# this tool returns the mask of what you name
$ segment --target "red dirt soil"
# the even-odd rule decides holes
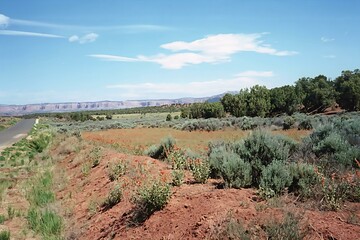
[[[207,239],[215,229],[226,217],[230,212],[248,228],[254,228],[259,230],[259,236],[254,236],[255,239],[267,239],[261,232],[261,226],[275,219],[280,219],[284,208],[303,215],[304,225],[309,226],[309,231],[306,239],[360,239],[360,225],[346,223],[351,214],[360,219],[360,204],[348,203],[346,209],[336,212],[324,212],[312,210],[305,210],[288,196],[284,196],[281,200],[286,205],[279,208],[267,206],[265,201],[260,203],[254,189],[217,189],[217,180],[211,180],[206,184],[193,184],[190,175],[187,175],[186,183],[180,187],[173,187],[171,199],[163,210],[156,212],[141,225],[131,226],[131,212],[134,207],[130,200],[138,181],[142,180],[137,168],[142,167],[148,170],[152,176],[169,176],[171,169],[166,163],[143,156],[132,156],[105,150],[98,166],[91,168],[87,176],[82,171],[84,164],[75,160],[77,154],[71,153],[58,162],[56,171],[64,171],[66,175],[64,187],[58,192],[57,196],[61,201],[61,205],[66,207],[64,213],[67,224],[67,239]],[[129,182],[128,187],[124,192],[123,200],[112,208],[105,210],[99,205],[106,197],[114,183],[108,179],[108,163],[115,159],[128,161],[132,175],[128,173],[117,182]],[[134,177],[133,181],[129,177]]]

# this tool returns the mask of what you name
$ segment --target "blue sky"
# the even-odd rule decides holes
[[[102,1],[86,0],[72,1],[68,0],[54,1],[34,0],[30,1],[12,0],[0,2],[0,104],[19,104],[80,101],[149,99],[208,96],[228,91],[235,91],[258,84],[273,87],[292,84],[301,77],[312,77],[322,74],[334,79],[343,70],[360,69],[360,33],[357,28],[360,21],[360,0],[341,1],[327,0],[282,1],[278,0],[184,0],[180,1],[158,0],[114,0]]]

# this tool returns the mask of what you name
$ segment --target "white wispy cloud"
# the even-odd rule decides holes
[[[194,64],[209,63],[218,63],[231,60],[231,55],[241,52],[254,52],[262,54],[268,54],[278,56],[288,56],[297,54],[297,51],[280,51],[274,48],[260,40],[264,33],[258,33],[254,34],[225,34],[211,35],[201,39],[190,42],[178,41],[161,45],[160,47],[164,49],[169,50],[176,53],[170,54],[159,54],[152,56],[145,56],[141,55],[134,57],[129,57],[107,54],[93,54],[88,56],[110,61],[135,62],[151,62],[159,64],[164,68],[169,69],[181,69],[182,67]]]
[[[132,33],[151,31],[166,31],[173,30],[173,28],[165,26],[159,25],[145,24],[121,25],[99,26],[72,25],[58,24],[43,22],[34,21],[17,19],[9,19],[9,24],[14,25],[30,26],[37,27],[56,29],[64,30],[89,31],[117,31],[115,30]]]
[[[75,35],[72,36],[68,38],[69,42],[77,42],[81,44],[89,43],[93,42],[97,39],[99,35],[95,33],[90,33],[80,37],[76,35]]]
[[[236,76],[241,77],[273,77],[274,75],[272,71],[255,71],[249,70],[251,71],[246,71],[236,74]]]
[[[326,58],[333,59],[337,57],[334,55],[324,55],[323,58]]]
[[[44,33],[32,32],[19,31],[7,30],[0,30],[0,35],[17,36],[35,37],[53,38],[64,38],[63,36],[51,34]]]
[[[174,54],[167,55],[163,54],[159,54],[154,56],[146,56],[140,55],[134,58],[125,57],[121,56],[114,55],[98,54],[93,54],[88,56],[96,58],[106,61],[131,62],[147,62],[160,64],[163,68],[170,69],[179,69],[190,64],[211,63],[219,62],[220,60],[219,58],[215,58],[211,56],[207,56],[195,53],[178,53]]]
[[[321,41],[325,43],[327,42],[331,42],[335,40],[334,38],[321,37]]]
[[[121,90],[119,94],[124,94],[124,96],[131,97],[132,99],[147,98],[158,98],[159,95],[166,97],[171,96],[175,97],[182,96],[197,97],[213,95],[228,91],[237,91],[243,88],[248,88],[258,84],[265,84],[259,80],[259,77],[270,77],[274,75],[271,71],[265,72],[247,71],[246,73],[253,73],[248,76],[241,76],[246,74],[240,73],[235,75],[233,78],[225,79],[220,79],[209,81],[182,83],[150,83],[152,82],[133,84],[118,84],[105,86],[106,88],[115,90],[116,89]]]
[[[2,14],[0,14],[0,28],[6,28],[8,26],[10,19],[10,18]]]
[[[9,26],[7,25],[29,26],[33,27],[46,28],[64,30],[88,31],[121,31],[127,33],[134,33],[152,31],[166,31],[173,30],[173,28],[165,26],[160,25],[148,24],[139,24],[121,25],[99,26],[72,25],[60,24],[45,22],[36,21],[20,19],[14,19],[4,15],[0,13],[0,26],[3,25]]]
[[[211,35],[201,39],[190,42],[178,41],[161,45],[162,48],[167,49],[173,51],[182,51],[186,50],[189,51],[200,52],[207,55],[228,57],[233,54],[238,52],[247,51],[273,55],[280,56],[284,56],[298,54],[294,51],[279,51],[273,48],[269,44],[265,44],[259,39],[266,33],[256,33],[254,34],[225,34]]]

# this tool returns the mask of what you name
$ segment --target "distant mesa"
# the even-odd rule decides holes
[[[174,104],[185,104],[208,101],[213,102],[219,101],[221,97],[225,95],[225,93],[213,96],[200,98],[189,98],[169,99],[147,100],[138,100],[116,101],[109,101],[87,102],[54,103],[29,104],[25,105],[0,105],[0,116],[19,116],[28,114],[39,113],[66,112],[84,111],[84,110],[88,111],[120,109],[140,107],[154,106],[158,106]]]

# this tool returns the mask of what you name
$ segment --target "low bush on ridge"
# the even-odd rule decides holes
[[[169,137],[164,138],[162,139],[160,144],[150,146],[144,153],[144,154],[149,156],[153,158],[162,160],[166,159],[168,154],[172,151],[176,141],[175,140],[175,139],[169,136]]]
[[[171,194],[171,188],[169,184],[161,180],[157,179],[151,182],[140,187],[135,195],[132,200],[135,205],[134,221],[139,223],[143,222],[155,212],[164,208],[170,198]]]

